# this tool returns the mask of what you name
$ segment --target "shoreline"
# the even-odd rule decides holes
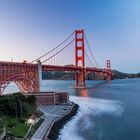
[[[43,139],[45,140],[49,140],[47,139],[51,140],[57,140],[58,136],[59,138],[60,132],[60,131],[68,121],[69,121],[77,114],[79,107],[79,105],[74,103],[73,102],[73,106],[71,110],[69,111],[71,112],[69,112],[65,115],[61,117],[54,121],[54,124],[53,122],[51,129],[50,127],[50,131],[48,137],[48,138]]]
[[[65,104],[54,105],[46,106],[39,107],[40,111],[44,113],[44,120],[40,127],[38,128],[31,138],[31,140],[37,140],[35,139],[44,140],[57,140],[58,137],[60,133],[60,128],[61,130],[66,123],[67,122],[72,119],[73,116],[77,114],[79,107],[79,105],[72,102],[69,103]]]

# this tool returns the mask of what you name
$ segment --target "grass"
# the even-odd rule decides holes
[[[21,121],[18,119],[17,118],[5,117],[5,121],[4,119],[5,123],[7,132],[17,137],[24,137],[26,133],[27,133],[30,126],[29,124],[25,123],[25,121]]]
[[[0,133],[3,132],[4,124],[3,118],[2,120],[0,117]]]
[[[5,123],[7,133],[11,134],[16,137],[20,137],[20,138],[25,136],[28,131],[30,127],[30,125],[25,122],[27,121],[23,120],[22,121],[17,118],[13,117],[6,116],[4,120],[4,125]],[[41,111],[40,113],[39,111],[37,115],[38,117],[42,115]],[[36,128],[40,127],[38,125],[43,122],[39,122],[41,123],[37,123],[37,125],[35,125]],[[36,130],[35,127],[34,130]]]
[[[25,123],[17,123],[15,127],[13,128],[15,129],[11,129],[10,132],[12,134],[17,137],[24,137],[28,131],[28,130],[30,126],[31,125],[29,125]]]

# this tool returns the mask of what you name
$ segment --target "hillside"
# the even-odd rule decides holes
[[[65,72],[59,71],[56,71],[52,72],[43,72],[43,79],[46,80],[44,79],[48,80],[46,79],[61,80],[74,80],[75,78],[75,73],[73,72]],[[123,73],[116,70],[112,70],[112,79],[118,79],[133,78],[140,78],[140,73],[135,74]],[[94,80],[92,79],[96,80],[100,79],[98,75],[94,73],[93,74],[91,73],[86,73],[86,80]],[[104,80],[106,77],[103,77]]]
[[[112,70],[112,78],[115,79],[120,79],[131,78],[129,79],[134,78],[140,78],[140,73],[134,74],[136,73],[123,73],[116,70]]]

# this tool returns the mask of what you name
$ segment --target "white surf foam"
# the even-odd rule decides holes
[[[61,134],[58,139],[65,140],[85,140],[79,136],[78,133],[75,133],[81,128],[77,128],[77,124],[81,119],[83,117],[86,115],[83,122],[81,122],[82,126],[84,126],[84,129],[86,129],[90,127],[90,125],[94,126],[94,122],[91,123],[90,120],[90,114],[97,116],[98,115],[102,115],[103,113],[108,114],[109,114],[113,115],[117,117],[121,116],[122,113],[124,109],[123,110],[123,106],[121,102],[117,101],[108,100],[102,99],[84,97],[80,97],[70,96],[70,100],[76,103],[80,106],[80,108],[78,112],[77,116],[74,117],[72,121],[71,121],[66,124],[61,132]]]

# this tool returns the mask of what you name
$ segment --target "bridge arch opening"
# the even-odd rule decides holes
[[[11,81],[13,82],[10,82],[7,86],[6,88],[5,86],[4,92],[1,94],[4,95],[14,93],[21,91],[20,90],[18,86],[15,82]]]
[[[34,79],[27,77],[24,75],[18,75],[15,77],[13,77],[5,81],[1,86],[1,93],[4,94],[17,92],[19,91],[23,93],[29,92],[33,92],[35,86],[34,82],[35,83]],[[13,86],[13,90],[12,88]]]

